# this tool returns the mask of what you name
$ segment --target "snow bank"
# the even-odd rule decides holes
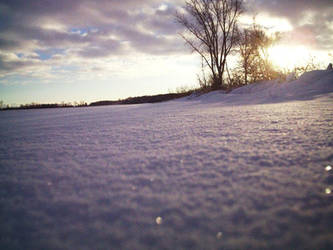
[[[333,93],[333,70],[318,70],[305,73],[297,80],[281,83],[274,80],[247,85],[236,89],[227,94],[221,91],[217,91],[202,95],[196,98],[191,98],[191,100],[197,100],[205,103],[216,102],[220,102],[224,104],[230,104],[235,105],[267,103],[272,103],[296,100],[310,100],[325,94]]]

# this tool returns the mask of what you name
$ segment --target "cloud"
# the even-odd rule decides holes
[[[66,55],[60,58],[75,61],[78,57],[82,60],[101,58],[128,53],[137,53],[157,55],[161,54],[184,53],[183,42],[176,36],[179,29],[173,19],[174,5],[178,2],[168,0],[163,3],[163,8],[160,8],[162,2],[155,0],[140,1],[136,0],[102,0],[98,1],[88,0],[60,0],[56,1],[40,0],[29,1],[23,0],[3,0],[0,4],[0,45],[0,51],[16,55],[21,54],[26,55],[36,51],[46,51],[63,50]],[[30,65],[21,58],[10,61],[0,57],[0,66],[2,71],[12,71]],[[38,53],[40,63],[57,55],[50,52],[49,54]],[[39,63],[37,59],[33,64]]]
[[[16,40],[17,41],[13,40],[8,40],[4,38],[0,38],[0,49],[5,50],[9,50],[14,49],[19,47],[21,43],[20,42]]]
[[[326,12],[330,12],[333,7],[332,0],[318,0],[314,1],[310,0],[299,0],[295,1],[285,0],[250,0],[249,2],[252,4],[258,9],[262,11],[267,11],[275,15],[279,16],[283,16],[288,18],[297,20],[307,11],[322,12],[322,11]]]
[[[95,67],[97,60],[102,64],[110,58],[125,55],[180,55],[189,53],[178,34],[183,29],[175,21],[173,15],[180,6],[184,4],[184,0],[120,0],[70,0],[59,0],[55,1],[45,0],[1,0],[0,5],[0,55],[0,68],[1,74],[20,72],[24,70],[35,70],[38,65],[42,68],[47,70],[53,66],[73,64],[77,67]],[[248,0],[256,9],[251,12],[265,12],[273,16],[287,18],[293,26],[293,30],[287,32],[285,36],[299,43],[303,43],[322,49],[333,49],[332,27],[333,29],[333,5],[331,0],[321,0],[317,1],[303,0],[294,1],[286,0]],[[43,67],[47,63],[49,67]]]
[[[285,0],[249,0],[248,2],[250,7],[249,9],[254,13],[258,13],[265,12],[273,16],[288,19],[294,29],[286,33],[286,39],[294,43],[309,46],[315,49],[328,50],[333,50],[333,4],[332,0],[319,0],[315,1],[309,0],[299,0],[295,1]]]
[[[111,39],[108,39],[103,41],[99,41],[96,45],[92,42],[90,43],[85,47],[84,47],[79,51],[78,51],[77,55],[87,58],[95,58],[106,57],[112,55],[119,54],[124,50],[122,45],[119,41]]]

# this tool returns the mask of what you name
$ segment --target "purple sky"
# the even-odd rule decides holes
[[[173,13],[183,5],[184,1],[174,0],[159,1],[155,0],[101,0],[97,1],[61,0],[0,0],[0,99],[6,103],[49,102],[110,99],[122,98],[129,96],[167,92],[180,86],[196,84],[196,74],[199,73],[197,57],[191,56],[178,34],[183,29],[174,22]],[[264,0],[248,0],[248,15],[265,13],[266,17],[280,18],[289,23],[292,28],[283,34],[287,41],[295,45],[303,45],[311,49],[324,51],[328,53],[333,50],[333,0],[312,1],[308,0],[289,1],[283,0],[274,1]]]

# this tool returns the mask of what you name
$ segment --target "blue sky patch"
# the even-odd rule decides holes
[[[38,55],[41,60],[47,60],[51,58],[53,56],[57,54],[64,54],[65,52],[65,50],[63,49],[51,48],[53,49],[41,50],[35,50],[35,51]]]

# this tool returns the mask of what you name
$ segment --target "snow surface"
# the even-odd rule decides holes
[[[284,84],[272,82],[256,84],[237,89],[228,94],[214,92],[197,97],[179,99],[168,103],[71,109],[58,109],[0,112],[0,249],[333,249],[333,199],[330,191],[333,187],[333,171],[328,166],[333,166],[333,71],[317,71],[305,74],[298,80]]]

